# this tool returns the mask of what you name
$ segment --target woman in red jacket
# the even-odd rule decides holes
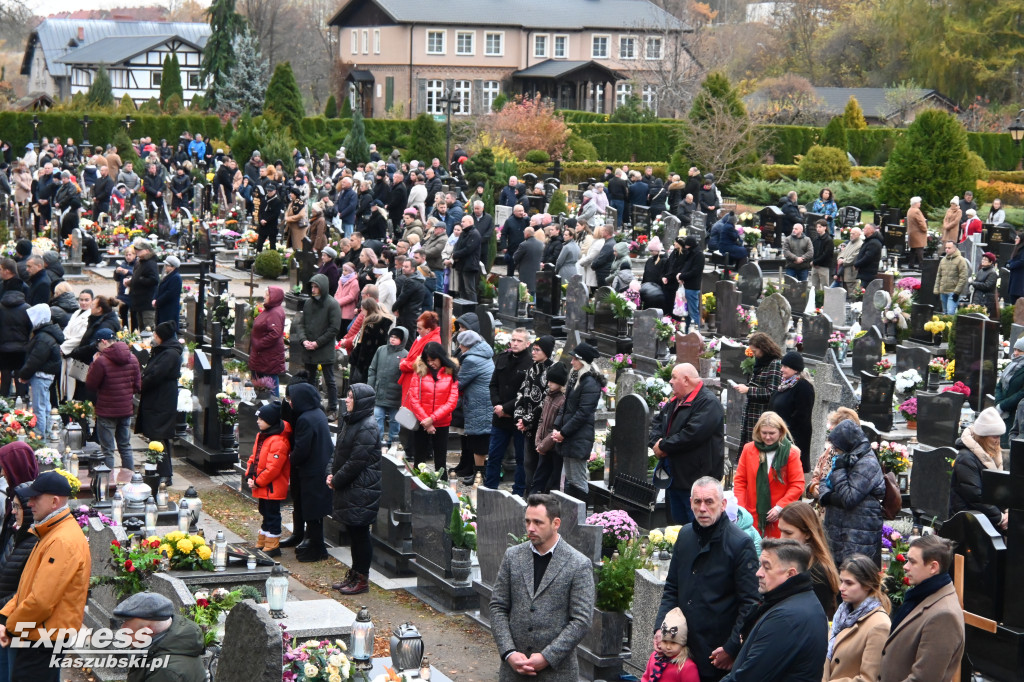
[[[264,550],[269,556],[281,556],[279,544],[282,528],[281,501],[287,497],[289,485],[290,471],[289,463],[291,426],[281,419],[282,406],[278,401],[261,406],[256,415],[259,429],[251,455],[246,466],[246,479],[254,497],[258,500],[258,510],[262,518],[261,527],[258,536],[257,547]]]
[[[443,472],[447,463],[447,444],[452,413],[458,401],[458,390],[456,378],[458,364],[450,358],[441,343],[431,342],[424,347],[421,357],[416,361],[416,370],[412,378],[408,392],[410,408],[421,425],[414,433],[414,461],[417,465],[426,459],[427,452],[433,452],[435,472]]]
[[[738,504],[750,512],[754,522],[754,526],[763,537],[779,538],[778,518],[783,508],[800,499],[804,484],[803,471],[799,449],[793,445],[787,425],[777,413],[769,411],[763,413],[754,426],[752,433],[753,441],[745,445],[741,453],[734,480],[734,490]]]
[[[401,374],[400,382],[403,387],[403,397],[402,406],[411,408],[406,396],[416,369],[416,363],[427,344],[432,342],[441,343],[438,314],[432,311],[425,311],[418,317],[416,327],[418,335],[411,347],[407,356],[400,363],[399,367]]]
[[[284,299],[284,292],[281,287],[269,286],[264,296],[264,308],[254,320],[251,334],[249,367],[255,377],[270,377],[273,382],[273,395],[278,395],[279,381],[278,375],[285,372],[285,313],[282,303]]]
[[[983,223],[977,216],[977,211],[973,208],[967,210],[964,220],[963,226],[962,235],[959,241],[964,243],[971,235],[978,234],[982,234],[983,230]]]

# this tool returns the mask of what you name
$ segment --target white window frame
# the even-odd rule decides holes
[[[663,59],[664,51],[664,40],[662,36],[646,36],[644,43],[645,59],[651,61],[659,61]],[[658,47],[657,56],[650,56],[650,46],[656,41]]]
[[[569,52],[569,34],[556,34],[552,36],[551,45],[551,58],[556,59],[567,59]],[[557,52],[556,46],[559,39],[563,40],[563,52],[560,56]]]
[[[453,85],[452,96],[457,96],[458,100],[457,104],[453,102],[453,114],[463,116],[467,116],[472,115],[472,80],[455,80]]]
[[[358,54],[358,29],[352,29],[351,32],[350,50],[352,55]]]
[[[482,101],[484,112],[491,112],[494,102],[501,93],[500,81],[496,80],[491,80],[487,81],[483,81],[482,88]]]
[[[381,52],[381,34],[380,29],[373,29],[373,53],[379,55]]]
[[[370,47],[369,42],[369,29],[362,29],[361,34],[362,54],[369,54]]]
[[[447,31],[444,29],[426,29],[426,37],[425,46],[426,54],[431,55],[446,55],[446,43]],[[440,51],[435,50],[431,50],[431,38],[432,34],[440,34],[441,38],[441,44]]]
[[[605,108],[605,102],[604,98],[605,92],[604,84],[594,84],[594,113],[606,113]]]
[[[625,105],[628,99],[633,93],[633,88],[631,83],[627,82],[621,82],[616,85],[616,107]]]
[[[458,56],[475,56],[475,31],[460,31],[455,32],[456,43],[455,46],[455,54]],[[469,37],[469,46],[468,50],[460,50],[460,39],[467,36]]]
[[[484,56],[492,56],[499,57],[504,56],[504,42],[505,32],[503,31],[484,32]],[[499,50],[496,52],[490,52],[488,44],[488,39],[492,37],[497,37]]]
[[[432,115],[440,115],[444,114],[444,105],[439,101],[444,97],[445,91],[445,83],[443,79],[428,79],[426,83],[424,109],[425,112]]]
[[[653,112],[657,112],[657,90],[656,86],[649,84],[642,86],[641,95],[641,100],[645,107]]]
[[[611,34],[593,34],[591,37],[591,48],[592,52],[591,57],[593,59],[608,59],[610,56],[610,44]],[[604,39],[604,54],[598,54],[595,49],[596,47],[596,42],[600,39]]]
[[[531,49],[534,58],[547,58],[550,50],[550,34],[533,34]],[[538,50],[538,41],[543,41],[543,50]]]
[[[620,60],[636,60],[637,58],[638,39],[636,35],[619,35],[619,45],[618,52]],[[623,52],[624,41],[632,41],[632,56],[626,56]]]
[[[202,88],[202,82],[200,76],[200,72],[196,71],[188,71],[187,76],[188,88],[197,90]],[[194,79],[195,83],[193,86],[193,80]]]

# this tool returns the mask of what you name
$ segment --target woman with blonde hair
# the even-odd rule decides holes
[[[983,502],[983,470],[1002,470],[1002,453],[999,439],[1007,429],[996,407],[989,407],[982,411],[974,423],[963,431],[954,446],[959,450],[953,465],[950,492],[950,515],[963,511],[975,511],[984,514],[995,528],[1006,530],[1009,515],[997,506]]]
[[[836,608],[836,596],[839,592],[839,575],[832,557],[821,521],[813,507],[805,502],[794,502],[784,508],[779,517],[778,526],[782,538],[795,540],[811,549],[812,556],[809,569],[815,594],[826,614],[832,614]]]
[[[874,680],[879,678],[883,647],[888,637],[891,626],[890,612],[891,604],[882,588],[880,575],[875,564],[869,557],[859,554],[853,554],[843,564],[840,571],[840,592],[842,601],[832,618],[826,661],[824,665],[823,682],[854,682],[858,680]]]
[[[832,469],[832,463],[835,453],[831,444],[827,439],[827,434],[824,448],[811,472],[811,477],[806,490],[806,496],[814,500],[818,499],[820,482],[826,478]],[[827,432],[831,431],[837,424],[847,419],[853,420],[859,426],[861,421],[855,410],[842,406],[827,415]]]
[[[763,537],[780,538],[778,519],[784,507],[800,499],[804,486],[803,473],[799,450],[792,442],[788,427],[778,414],[769,411],[762,414],[754,426],[752,433],[753,440],[744,446],[737,467],[734,480],[734,490],[738,504],[750,512],[754,520],[754,526]]]

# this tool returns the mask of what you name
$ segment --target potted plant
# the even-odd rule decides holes
[[[886,358],[882,358],[881,360],[875,363],[873,367],[875,374],[880,375],[887,373],[892,367],[892,362]]]
[[[164,445],[159,441],[151,441],[146,452],[146,458],[144,462],[143,480],[152,489],[154,498],[156,498],[159,487],[160,477],[157,471],[158,465],[162,460],[164,456]]]
[[[717,357],[720,347],[720,340],[715,338],[705,345],[699,356],[699,373],[702,378],[712,378],[717,375],[719,362]]]
[[[221,392],[216,395],[218,413],[218,417],[221,424],[221,447],[225,450],[230,450],[234,449],[236,442],[234,431],[234,427],[237,423],[238,419],[237,402],[237,395],[232,392]]]
[[[478,288],[479,303],[489,306],[493,304],[494,299],[497,295],[497,291],[494,285],[486,279],[482,279]]]
[[[597,452],[592,452],[588,461],[589,480],[596,481],[603,481],[605,473],[605,459],[602,455],[598,455]]]
[[[898,409],[900,413],[907,421],[907,428],[913,430],[917,429],[917,419],[918,411],[917,398],[911,397],[899,405]]]
[[[601,657],[617,655],[621,651],[626,621],[626,612],[631,606],[634,590],[635,572],[645,566],[647,560],[642,543],[638,541],[620,541],[617,546],[617,554],[603,563],[597,571],[595,608],[591,627],[582,644],[594,654]]]
[[[716,316],[717,302],[714,294],[710,292],[701,295],[702,315],[704,320],[709,330],[716,328]]]
[[[587,525],[597,525],[603,528],[602,543],[602,555],[608,557],[612,555],[620,542],[629,541],[638,537],[639,529],[636,523],[624,510],[610,510],[604,512],[596,513],[588,517],[586,521]]]
[[[848,347],[846,335],[840,331],[833,331],[830,336],[828,342],[828,346],[833,349],[838,361],[841,362],[845,359]]]
[[[453,507],[450,522],[446,532],[452,543],[452,556],[451,567],[453,580],[457,583],[468,583],[472,565],[470,552],[476,549],[477,543],[475,510],[469,498],[460,497],[458,505]]]
[[[883,471],[887,473],[891,472],[897,475],[906,472],[910,465],[909,452],[907,447],[893,441],[872,442],[871,447],[875,452]]]
[[[620,294],[610,291],[606,296],[604,301],[610,308],[612,315],[618,322],[618,327],[617,331],[619,336],[627,336],[629,322],[632,318],[636,306],[630,301]]]

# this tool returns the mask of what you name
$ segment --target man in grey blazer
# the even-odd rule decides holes
[[[490,605],[492,631],[499,653],[506,664],[501,667],[499,678],[502,682],[527,679],[551,682],[575,682],[579,679],[576,648],[590,628],[595,598],[594,574],[591,561],[559,538],[560,510],[557,498],[548,494],[535,494],[528,497],[525,522],[529,542],[508,548],[502,561],[492,594]]]

